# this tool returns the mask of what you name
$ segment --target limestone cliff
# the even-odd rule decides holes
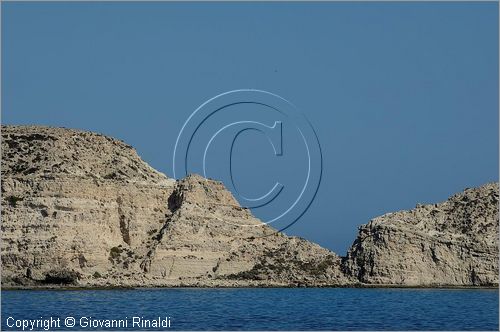
[[[284,236],[252,216],[249,210],[242,208],[220,182],[193,175],[178,181],[169,178],[148,166],[131,147],[118,140],[98,134],[70,129],[35,126],[2,126],[1,192],[2,240],[1,246],[2,286],[41,286],[57,284],[87,286],[340,286],[348,285],[462,286],[498,284],[498,184],[491,184],[453,196],[446,202],[382,216],[361,227],[358,236],[345,258],[301,238]]]
[[[194,175],[177,182],[154,170],[141,160],[131,147],[117,140],[98,134],[68,129],[33,126],[2,126],[2,280],[5,285],[40,285],[56,283],[72,283],[85,286],[152,286],[197,285],[207,286],[252,285],[332,285],[349,283],[340,268],[341,259],[332,252],[302,239],[284,236],[252,216],[247,209],[242,209],[221,183]]]
[[[499,191],[498,184],[494,183],[462,192],[451,197],[443,203],[426,205],[418,205],[414,210],[390,213],[374,219],[367,224],[360,227],[357,238],[344,259],[344,271],[362,283],[415,286],[483,286],[498,285],[498,248],[499,224],[498,205]]]

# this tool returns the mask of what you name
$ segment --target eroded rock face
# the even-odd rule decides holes
[[[421,205],[412,210],[390,213],[374,219],[366,225],[361,226],[357,237],[344,260],[344,271],[364,284],[384,284],[414,286],[452,285],[457,286],[483,286],[498,285],[498,229],[499,223],[498,206],[499,190],[497,182],[456,194],[441,204]]]
[[[328,286],[359,284],[421,286],[445,285],[462,286],[482,286],[498,284],[498,184],[490,184],[455,195],[444,203],[420,206],[413,210],[386,214],[361,227],[358,236],[346,257],[342,258],[330,251],[301,238],[285,236],[253,217],[249,211],[241,207],[222,183],[193,175],[178,181],[170,179],[147,165],[131,147],[120,141],[98,134],[69,129],[34,126],[2,126],[1,188],[2,192],[2,286],[58,284],[88,286]]]
[[[2,131],[2,279],[4,285],[57,283],[90,286],[164,286],[187,285],[213,286],[266,285],[332,285],[352,282],[341,273],[341,259],[330,251],[302,239],[279,234],[243,209],[221,183],[194,175],[177,182],[154,170],[141,160],[131,147],[117,140],[97,134],[68,129],[33,126],[3,126]]]
[[[144,255],[145,245],[149,238],[149,233],[163,225],[168,209],[165,203],[173,190],[175,182],[156,171],[143,162],[131,147],[117,140],[98,134],[60,128],[50,128],[35,126],[2,126],[2,281],[14,281],[45,280],[50,271],[77,272],[83,277],[95,274],[107,275],[111,269],[110,249],[122,245],[126,247],[135,255]]]
[[[285,236],[253,217],[247,209],[241,208],[228,190],[219,182],[205,179],[196,175],[192,175],[178,182],[174,191],[170,198],[172,212],[164,226],[155,237],[155,243],[149,259],[144,265],[144,270],[156,278],[163,278],[169,280],[182,280],[187,283],[231,285],[243,285],[247,283],[267,285],[294,285],[309,282],[314,285],[339,284],[347,281],[340,271],[340,258],[330,251],[302,239]],[[318,270],[316,266],[323,266],[324,270]],[[302,263],[311,265],[306,267]]]

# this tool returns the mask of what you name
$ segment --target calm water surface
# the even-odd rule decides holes
[[[127,319],[128,329],[132,329],[132,316],[141,316],[149,320],[170,317],[171,330],[237,330],[241,329],[258,330],[499,330],[498,290],[392,289],[143,289],[139,290],[25,291],[1,291],[2,330],[17,330],[7,326],[7,318],[19,319],[60,318],[61,329],[64,329],[64,319],[70,316],[75,318],[76,325],[70,330],[112,330],[104,328],[81,328],[79,322],[81,317],[96,319]]]

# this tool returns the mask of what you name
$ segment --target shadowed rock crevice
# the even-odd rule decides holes
[[[53,270],[46,273],[45,278],[42,282],[44,284],[50,284],[71,285],[75,285],[78,283],[78,279],[81,277],[80,273],[74,271],[60,270]]]
[[[126,244],[130,245],[131,243],[129,229],[129,223],[126,219],[124,215],[120,215],[120,231],[122,235],[123,240]]]
[[[168,209],[169,209],[171,213],[173,213],[180,208],[181,205],[184,198],[182,189],[177,186],[169,197],[168,200]]]

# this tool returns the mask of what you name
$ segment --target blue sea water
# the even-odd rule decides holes
[[[55,319],[50,329],[65,329],[65,319],[72,316],[76,325],[68,330],[112,330],[105,327],[90,328],[79,324],[112,319],[126,321],[128,326],[113,330],[142,329],[132,324],[134,316],[153,321],[159,317],[166,323],[169,316],[170,327],[148,328],[152,330],[168,329],[177,330],[499,330],[499,290],[445,289],[356,289],[340,288],[248,289],[165,289],[111,290],[10,290],[1,292],[1,330],[21,330],[11,326],[17,319],[22,324],[22,319]],[[60,328],[54,328],[56,318],[60,318]],[[36,330],[43,330],[42,324]]]

